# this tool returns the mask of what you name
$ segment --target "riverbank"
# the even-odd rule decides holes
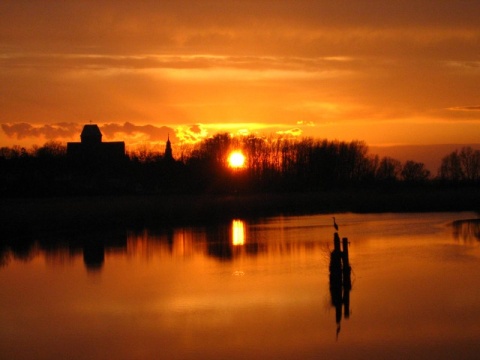
[[[480,211],[480,188],[448,189],[418,189],[390,191],[361,190],[303,193],[275,193],[248,195],[170,195],[106,196],[24,199],[3,199],[0,206],[0,212],[2,233],[35,233],[39,231],[92,228],[118,226],[163,226],[179,224],[202,224],[211,221],[226,221],[233,218],[249,218],[280,215],[353,212],[360,213],[401,212],[476,211]]]

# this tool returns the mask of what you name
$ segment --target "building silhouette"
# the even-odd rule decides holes
[[[80,142],[67,142],[67,157],[74,162],[79,162],[88,164],[101,163],[113,163],[123,161],[125,158],[125,142],[102,142],[102,134],[97,124],[88,124],[84,126],[80,136],[81,140]]]

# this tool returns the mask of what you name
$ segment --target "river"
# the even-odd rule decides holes
[[[85,233],[39,234],[37,238],[23,239],[19,245],[1,247],[0,288],[0,359],[357,359],[477,359],[480,353],[480,226],[479,214],[467,212],[452,213],[348,214],[297,216],[280,216],[253,220],[235,219],[225,223],[191,227],[120,229],[106,229]],[[339,294],[332,290],[329,266],[335,231],[332,216],[336,218],[339,238],[348,238],[351,286],[341,288]]]

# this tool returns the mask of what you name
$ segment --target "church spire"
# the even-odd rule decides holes
[[[169,134],[168,134],[165,151],[164,155],[164,159],[167,160],[173,160],[172,150],[171,145],[171,143],[169,139]]]

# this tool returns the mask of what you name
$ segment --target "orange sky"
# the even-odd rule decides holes
[[[173,144],[199,139],[223,131],[268,134],[284,133],[345,141],[364,140],[370,145],[397,144],[415,144],[480,143],[480,1],[410,1],[234,0],[146,1],[106,0],[98,2],[80,1],[38,1],[4,0],[0,4],[0,146],[41,144],[50,139],[65,141],[78,140],[82,125],[91,121],[100,125],[105,140],[126,140],[127,146],[163,141],[169,133]]]

